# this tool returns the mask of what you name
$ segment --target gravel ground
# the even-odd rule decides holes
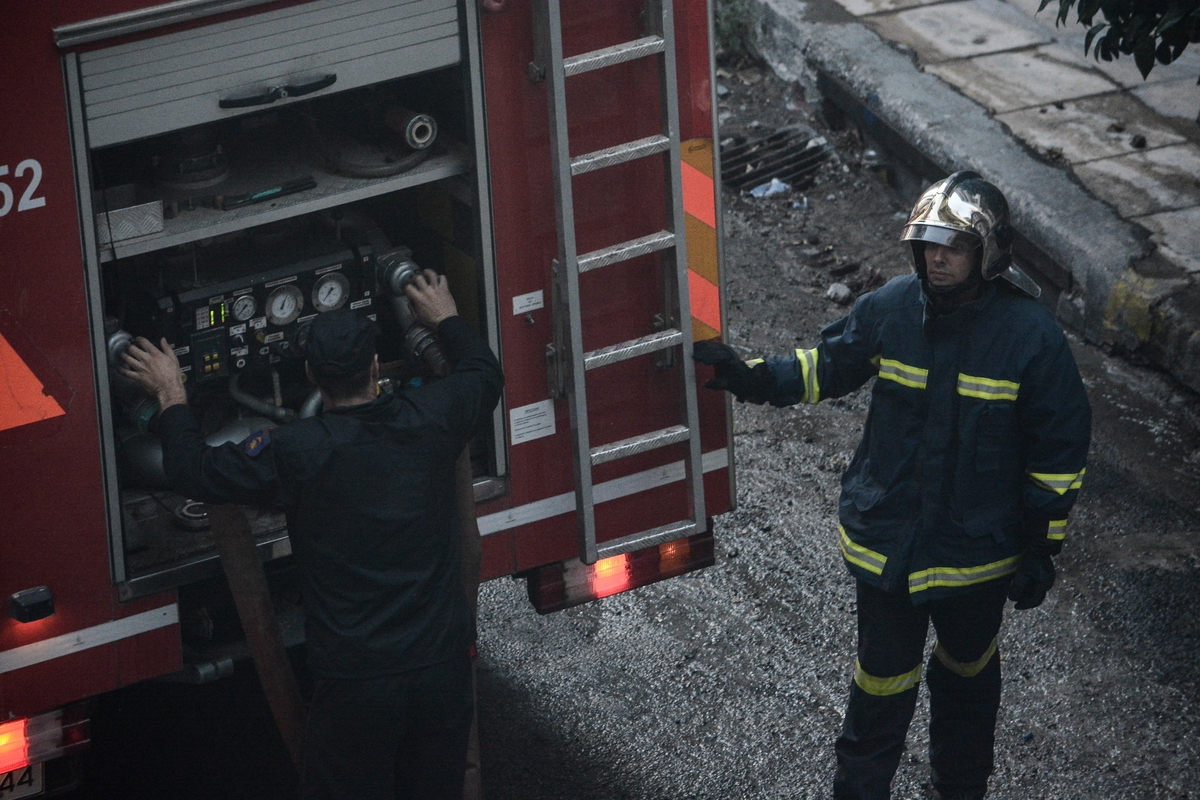
[[[716,520],[718,564],[710,569],[542,618],[531,609],[521,581],[499,580],[483,586],[480,610],[480,707],[485,786],[488,798],[827,798],[834,763],[832,751],[853,666],[854,592],[836,544],[836,507],[840,474],[859,438],[868,396],[862,391],[841,400],[786,410],[736,405],[734,414],[739,509]],[[1076,346],[1096,415],[1092,459],[1051,597],[1038,610],[1008,613],[1001,636],[1006,687],[997,732],[997,766],[991,798],[1200,798],[1200,400],[1168,380],[1084,345]],[[876,269],[884,279],[908,271],[906,250],[896,242],[907,206],[860,168],[861,146],[853,132],[830,133],[797,90],[752,67],[723,74],[722,136],[752,135],[785,124],[809,124],[828,137],[840,156],[804,194],[810,211],[791,208],[801,192],[760,200],[726,196],[728,340],[753,355],[784,351],[813,341],[821,328],[846,312],[824,297],[834,279],[862,287]],[[921,701],[894,789],[895,798],[929,798],[925,701]],[[832,272],[851,261],[861,268],[839,279]]]

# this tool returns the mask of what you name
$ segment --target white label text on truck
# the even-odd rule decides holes
[[[4,180],[9,174],[9,165],[0,165],[0,218],[5,216],[12,210],[15,200],[17,212],[27,211],[45,206],[46,198],[35,195],[42,178],[42,165],[35,159],[25,159],[18,164],[12,174],[15,179],[16,189],[21,190],[22,180],[28,173],[29,177],[24,181],[24,187],[19,199],[15,198],[14,187]]]

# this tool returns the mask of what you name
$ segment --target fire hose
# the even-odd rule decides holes
[[[287,656],[264,572],[248,521],[243,510],[235,505],[210,506],[209,513],[212,534],[267,701],[286,747],[298,773],[302,774],[303,741],[306,713],[294,672]]]

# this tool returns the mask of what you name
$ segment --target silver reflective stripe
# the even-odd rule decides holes
[[[572,491],[481,517],[477,520],[481,536],[486,536],[571,512],[576,508],[574,491]],[[680,460],[672,463],[595,485],[593,492],[594,503],[599,504],[683,480],[685,476],[684,462]],[[703,453],[702,464],[704,473],[725,468],[729,463],[729,450],[723,449]]]
[[[960,373],[958,377],[957,390],[960,395],[974,397],[986,400],[1006,400],[1013,401],[1017,400],[1020,384],[1008,381],[971,376]]]
[[[1021,556],[1018,555],[985,565],[964,568],[934,567],[909,575],[909,592],[913,593],[935,587],[959,587],[971,585],[1002,577],[1015,572]]]
[[[976,676],[985,668],[997,651],[998,647],[998,638],[994,638],[985,652],[978,660],[968,663],[959,661],[953,658],[938,640],[933,651],[934,656],[948,669],[958,675],[965,678],[971,678]]]
[[[81,651],[90,649],[178,623],[178,604],[169,605],[84,629],[75,631],[8,650],[0,653],[0,674],[9,672]]]
[[[925,389],[927,385],[928,370],[910,366],[892,359],[881,358],[879,364],[879,378],[887,379],[912,388]]]
[[[849,562],[877,575],[881,575],[887,560],[886,556],[869,549],[852,541],[839,523],[839,530],[841,537],[841,548],[845,559]]]
[[[820,399],[820,393],[817,370],[818,353],[816,349],[806,350],[796,349],[796,355],[801,364],[802,376],[805,388],[803,402],[814,404],[818,403]]]
[[[1064,495],[1067,491],[1081,489],[1082,477],[1087,473],[1085,468],[1076,473],[1043,473],[1029,472],[1028,476],[1032,482],[1041,488],[1054,492],[1059,495]]]
[[[923,665],[919,664],[912,670],[901,675],[892,677],[878,677],[871,675],[864,670],[857,659],[855,666],[854,681],[861,689],[869,694],[877,696],[889,696],[913,689],[919,684]]]

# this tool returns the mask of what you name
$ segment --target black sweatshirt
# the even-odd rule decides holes
[[[304,579],[309,664],[315,675],[330,678],[371,678],[443,662],[464,652],[474,640],[474,624],[460,582],[460,548],[455,496],[455,461],[473,430],[497,406],[503,382],[499,365],[486,343],[458,316],[439,324],[439,339],[454,368],[448,378],[354,407],[332,409],[316,417],[256,433],[241,443],[207,447],[192,409],[183,404],[165,409],[160,423],[165,469],[173,487],[184,496],[210,503],[280,503],[285,509],[293,552]]]

